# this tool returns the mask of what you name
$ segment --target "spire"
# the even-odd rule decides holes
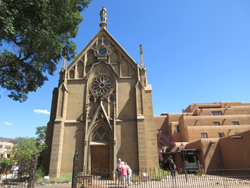
[[[66,55],[65,57],[64,55],[63,60],[61,71],[62,70],[66,69],[65,68]]]
[[[100,12],[101,23],[99,25],[102,30],[102,28],[106,29],[107,25],[108,26],[106,22],[107,22],[107,11],[105,7],[106,6],[103,6],[101,11]]]
[[[140,44],[140,52],[141,64],[141,68],[145,68],[144,64],[143,63],[143,53],[142,44]]]

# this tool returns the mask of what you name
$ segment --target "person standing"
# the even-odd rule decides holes
[[[121,164],[121,160],[119,157],[117,165],[117,170],[116,168],[118,175],[118,185],[121,179],[121,170],[120,172]]]
[[[131,180],[132,170],[126,162],[123,163],[127,166],[127,176],[128,186],[132,185],[131,184]]]
[[[174,177],[175,177],[175,174],[176,166],[173,160],[174,159],[170,159],[169,167],[171,171],[171,176]]]
[[[19,168],[18,165],[14,165],[13,168],[13,175],[14,179],[18,174],[18,172]]]
[[[18,178],[21,178],[23,173],[23,167],[24,166],[20,165],[18,167]]]
[[[121,168],[120,166],[121,175],[122,183],[124,187],[126,186],[127,174],[127,169],[128,171],[127,165],[124,165],[124,162],[121,162]]]

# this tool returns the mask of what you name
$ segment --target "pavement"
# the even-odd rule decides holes
[[[71,181],[70,183],[58,184],[49,184],[39,185],[35,185],[34,188],[71,188]]]

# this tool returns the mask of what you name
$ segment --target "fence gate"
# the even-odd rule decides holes
[[[0,188],[10,187],[13,188],[34,188],[35,178],[37,163],[37,157],[34,153],[32,156],[31,162],[30,160],[26,161],[23,161],[22,164],[18,164],[13,166],[11,169],[5,168],[0,174]]]
[[[83,172],[79,172],[78,165],[78,152],[77,150],[74,156],[73,162],[73,166],[72,183],[72,188],[83,188],[85,187],[92,188],[93,177],[92,175],[84,174]]]

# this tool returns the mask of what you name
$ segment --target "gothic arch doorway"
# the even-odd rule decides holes
[[[110,132],[106,126],[100,123],[95,128],[92,133],[92,139],[90,143],[91,166],[91,174],[94,175],[100,175],[98,176],[106,175],[106,172],[110,172],[111,168],[111,152],[110,143],[111,137]]]

